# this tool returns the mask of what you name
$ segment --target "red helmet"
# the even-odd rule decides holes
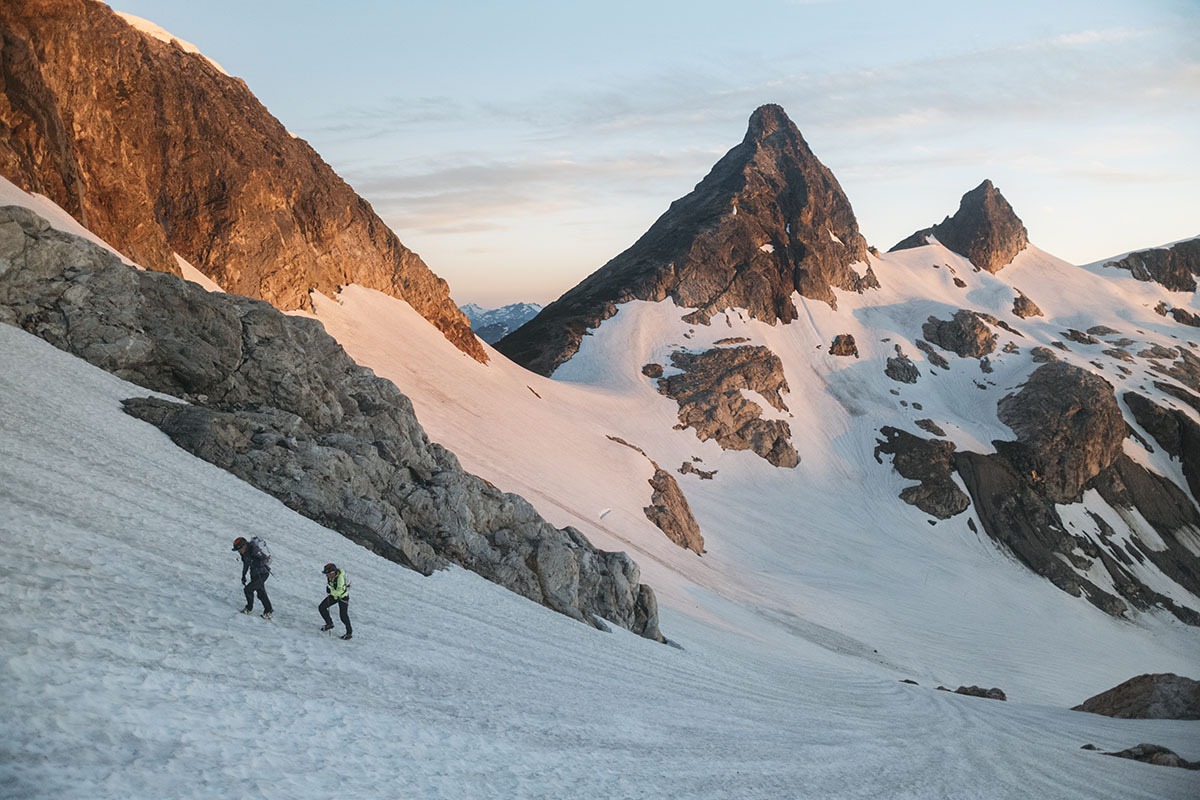
[[[334,573],[338,571],[338,567],[333,563],[327,563],[322,570],[324,574],[328,575]]]
[[[249,543],[244,537],[239,537],[234,540],[232,550],[236,551]]]

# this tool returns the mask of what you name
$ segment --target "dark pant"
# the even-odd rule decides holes
[[[271,613],[273,609],[269,599],[265,590],[265,582],[269,575],[268,573],[257,577],[252,577],[249,583],[245,585],[244,590],[246,601],[246,607],[252,610],[254,603],[254,594],[256,591],[263,606],[264,612]]]
[[[330,595],[325,598],[319,606],[318,609],[324,621],[328,625],[332,625],[332,621],[329,610],[336,602],[338,605],[340,618],[345,627],[347,635],[351,633],[352,629],[348,611],[348,596],[339,600]]]

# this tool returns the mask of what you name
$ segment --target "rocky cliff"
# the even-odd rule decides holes
[[[916,232],[892,247],[892,251],[924,246],[930,234],[947,248],[967,258],[978,268],[994,273],[1008,264],[1028,243],[1027,231],[1007,201],[988,179],[963,196],[956,214],[945,218],[942,223]]]
[[[1104,266],[1127,270],[1138,280],[1156,282],[1173,291],[1195,292],[1197,285],[1195,276],[1200,274],[1200,239],[1193,239],[1177,243],[1169,247],[1138,251],[1130,254],[1118,260],[1107,262]]]
[[[240,80],[227,75],[203,56],[136,30],[106,6],[92,0],[4,0],[0,14],[0,172],[23,189],[47,195],[94,232],[146,268],[179,274],[173,253],[179,254],[227,291],[267,301],[284,310],[305,307],[310,289],[330,294],[353,282],[404,299],[461,349],[483,362],[487,359],[468,322],[449,297],[448,285],[401,243],[369,206],[302,140],[290,135]]]
[[[766,105],[753,112],[743,142],[728,152],[692,192],[674,203],[634,245],[545,308],[537,317],[496,344],[499,351],[539,374],[548,375],[574,354],[584,333],[616,313],[616,305],[633,300],[660,301],[669,298],[677,305],[692,310],[684,319],[702,324],[726,308],[744,308],[757,320],[788,323],[798,315],[790,296],[794,292],[835,305],[834,288],[859,292],[879,284],[868,266],[867,244],[859,231],[852,208],[833,174],[815,157],[794,124],[778,105]],[[863,263],[861,275],[852,265]]]
[[[356,365],[316,321],[283,314],[264,302],[207,291],[175,276],[125,267],[112,253],[77,237],[56,231],[27,209],[0,208],[0,322],[15,325],[126,380],[185,401],[133,397],[125,402],[127,412],[159,427],[180,446],[280,499],[284,504],[384,556],[426,574],[453,562],[565,615],[599,625],[598,617],[659,641],[655,594],[639,581],[639,568],[626,554],[597,550],[576,529],[554,529],[523,498],[502,492],[462,470],[453,454],[428,440],[408,400],[393,384]]]

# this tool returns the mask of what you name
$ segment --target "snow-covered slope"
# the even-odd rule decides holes
[[[1057,335],[1081,297],[1075,268],[1032,248],[999,277],[972,270],[962,258],[932,245],[872,262],[885,287],[878,293],[839,295],[839,310],[796,296],[802,319],[789,325],[770,326],[730,312],[709,327],[685,325],[673,304],[629,303],[584,341],[580,351],[548,381],[495,356],[487,367],[456,356],[406,306],[374,292],[350,286],[335,300],[315,297],[316,315],[355,359],[394,381],[411,398],[429,435],[454,450],[467,469],[529,499],[554,525],[575,525],[601,548],[629,550],[664,605],[733,628],[731,608],[831,649],[889,667],[897,676],[942,683],[989,683],[1022,700],[1072,705],[1139,672],[1190,672],[1200,660],[1200,635],[1167,614],[1137,615],[1132,622],[1114,619],[1029,572],[968,526],[964,515],[931,525],[929,516],[895,499],[908,482],[871,456],[881,424],[912,428],[912,419],[932,416],[962,448],[990,453],[993,439],[1011,439],[1012,432],[980,408],[1018,386],[1032,369],[1025,340],[1019,354],[996,354],[993,374],[982,374],[974,360],[956,359],[950,371],[908,387],[885,378],[880,360],[899,342],[917,360],[921,355],[905,336],[933,313],[944,316],[968,299],[985,308],[1013,302],[1009,271],[1027,292],[1037,280],[1051,321],[1026,320],[1022,338]],[[699,442],[691,430],[675,430],[676,408],[639,370],[645,362],[667,363],[666,354],[679,345],[699,350],[726,336],[768,345],[785,363],[794,442],[803,460],[794,470],[777,469],[749,452],[725,452],[713,441]],[[711,482],[688,476],[680,480],[705,536],[707,554],[698,556],[672,545],[641,513],[649,498],[650,460],[607,437],[627,440],[670,469],[697,456],[716,476]],[[864,354],[858,361],[825,354],[831,338],[853,332]],[[1092,308],[1115,308],[1115,285],[1098,280],[1087,298]],[[1148,332],[1168,325],[1149,311],[1137,324]],[[954,286],[949,266],[971,283],[965,291]],[[1112,326],[1130,326],[1113,312]]]
[[[1148,740],[1200,758],[1194,722],[1117,720],[1021,701],[1002,703],[900,684],[893,669],[842,652],[803,621],[694,588],[689,591],[723,621],[717,625],[668,605],[662,623],[685,648],[665,647],[621,631],[599,633],[456,568],[425,578],[375,556],[286,509],[277,501],[177,448],[161,432],[120,412],[120,399],[146,393],[13,328],[0,324],[0,573],[9,607],[0,624],[0,678],[9,730],[0,742],[0,785],[5,796],[26,798],[211,797],[781,797],[1184,798],[1194,796],[1195,773],[1109,758],[1078,749],[1087,742],[1111,750]],[[234,536],[265,535],[274,553],[273,622],[240,615],[239,561],[228,549]],[[333,560],[351,575],[356,639],[346,643],[317,633],[322,563]],[[936,652],[953,653],[961,643],[953,633],[931,641]]]

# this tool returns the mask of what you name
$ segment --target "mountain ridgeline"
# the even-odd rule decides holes
[[[813,154],[798,130],[779,105],[763,105],[752,114],[744,141],[729,151],[691,193],[675,202],[636,243],[544,309],[538,316],[496,344],[501,352],[535,372],[548,376],[577,351],[582,335],[616,313],[619,304],[633,300],[661,301],[669,297],[676,305],[690,309],[687,320],[703,324],[726,309],[744,308],[757,320],[788,323],[797,317],[792,292],[836,305],[833,288],[861,292],[878,284],[866,262],[868,250],[850,204],[835,177]]]
[[[6,0],[0,6],[0,173],[26,191],[44,194],[118,250],[146,268],[180,274],[177,253],[227,291],[267,301],[284,310],[306,308],[310,290],[332,295],[344,284],[361,284],[407,301],[459,348],[482,362],[488,359],[465,318],[450,298],[448,285],[403,244],[373,211],[302,139],[292,136],[239,79],[227,75],[204,56],[137,30],[106,6],[93,0]]]

